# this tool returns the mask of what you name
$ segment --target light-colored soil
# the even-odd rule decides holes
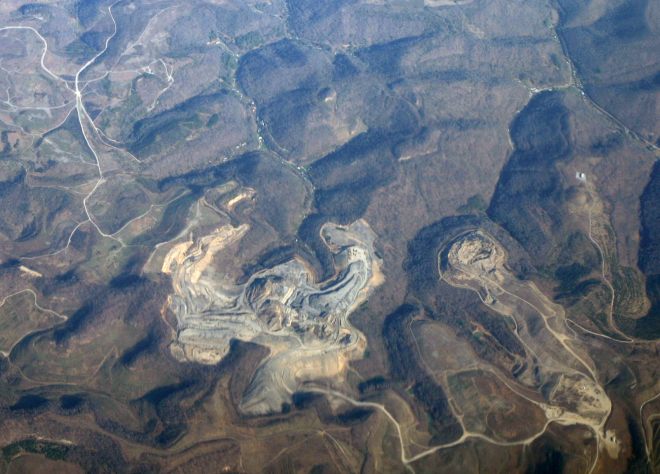
[[[225,357],[233,339],[256,342],[270,349],[270,355],[259,368],[241,405],[244,411],[252,413],[276,412],[288,401],[300,382],[341,377],[346,371],[350,360],[361,357],[366,347],[365,337],[350,324],[348,317],[384,279],[379,262],[373,251],[374,234],[365,221],[358,221],[349,226],[325,224],[320,233],[335,256],[337,267],[336,278],[316,284],[308,266],[297,258],[254,274],[242,286],[228,278],[228,272],[214,264],[214,257],[223,252],[231,252],[250,229],[247,225],[237,226],[223,225],[208,235],[174,245],[164,259],[162,272],[172,276],[174,292],[170,297],[170,307],[178,320],[177,337],[171,348],[176,357],[207,364],[215,364]]]

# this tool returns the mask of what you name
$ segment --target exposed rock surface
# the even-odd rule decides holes
[[[259,368],[241,404],[241,410],[253,414],[279,411],[302,381],[340,376],[349,360],[361,357],[365,347],[365,337],[351,325],[348,318],[353,311],[382,280],[378,260],[373,251],[374,234],[365,221],[357,221],[349,226],[327,224],[321,228],[321,236],[335,256],[336,275],[328,281],[316,282],[306,263],[297,258],[254,274],[241,286],[225,277],[213,265],[214,255],[231,250],[231,245],[240,241],[249,228],[246,224],[236,227],[226,225],[197,240],[180,243],[172,248],[164,260],[162,271],[172,275],[174,291],[170,298],[170,307],[177,317],[177,338],[171,347],[173,354],[179,358],[206,364],[218,363],[228,353],[232,339],[255,342],[269,348],[270,355]]]

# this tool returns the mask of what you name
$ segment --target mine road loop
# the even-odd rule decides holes
[[[480,440],[492,444],[503,447],[524,446],[528,446],[545,433],[550,425],[557,420],[553,419],[548,419],[542,429],[534,435],[519,441],[505,442],[498,441],[479,433],[475,433],[465,430],[461,436],[455,440],[444,444],[433,446],[420,453],[409,457],[406,453],[406,448],[402,429],[400,424],[390,412],[381,404],[373,402],[368,402],[356,400],[340,392],[331,389],[306,386],[303,391],[318,393],[337,398],[349,403],[357,407],[373,408],[384,414],[394,426],[397,432],[401,454],[400,459],[405,468],[413,473],[415,472],[411,464],[441,450],[450,448],[461,444],[470,439]],[[596,433],[597,445],[595,458],[589,472],[592,472],[597,463],[598,456],[598,452],[600,448],[598,434],[593,426],[586,424],[584,425]]]
[[[538,407],[544,410],[543,404],[531,398],[519,390],[519,388],[512,384],[507,380],[503,378],[495,371],[489,368],[483,368],[477,367],[477,369],[490,373],[514,393],[518,396]],[[596,448],[594,458],[589,473],[592,473],[597,463],[600,449],[600,431],[602,431],[604,424],[609,417],[609,413],[600,427],[596,427],[587,423],[580,423],[594,432],[596,440]],[[450,407],[460,424],[465,434],[468,432],[463,422],[462,415],[458,416],[454,407],[450,403]],[[542,432],[534,436],[534,439],[543,434],[551,422],[561,420],[551,419],[546,424]],[[523,440],[516,443],[528,444],[534,440],[528,441]],[[463,372],[459,370],[454,372],[458,373]]]
[[[484,276],[471,272],[467,269],[458,266],[454,269],[477,281],[486,288],[490,285],[504,293],[524,303],[529,306],[542,317],[546,328],[553,337],[563,346],[564,350],[568,353],[587,370],[595,384],[605,391],[599,384],[596,372],[588,363],[569,346],[567,340],[572,340],[573,338],[554,330],[550,325],[548,321],[549,316],[545,312],[540,310],[537,306],[526,299],[505,289],[498,282]],[[564,422],[575,423],[586,427],[594,432],[596,440],[596,451],[591,468],[588,472],[593,472],[597,465],[600,450],[603,443],[607,443],[605,431],[605,426],[612,412],[612,408],[610,403],[607,413],[597,424],[579,416],[575,417],[571,415],[567,418],[563,416],[549,416],[548,421]],[[453,286],[465,287],[465,285],[455,284],[445,279],[438,260],[438,268],[440,279],[443,279]],[[471,287],[467,287],[478,293],[481,300],[485,303],[478,290]],[[574,339],[577,340],[577,334]]]
[[[13,293],[4,297],[0,302],[0,307],[4,306],[7,300],[22,293],[27,293],[31,294],[34,300],[34,304],[37,309],[41,311],[46,313],[51,314],[61,319],[65,320],[68,318],[53,310],[40,306],[37,301],[37,294],[31,289],[27,288],[27,289],[20,290]]]
[[[4,306],[7,301],[11,298],[23,293],[29,293],[33,297],[34,305],[38,310],[56,317],[64,321],[68,319],[67,317],[53,310],[41,306],[37,300],[37,295],[31,288],[25,288],[27,289],[20,290],[3,297],[0,301],[0,308]],[[30,335],[43,329],[35,329],[26,333],[16,340],[8,351],[0,351],[1,354],[8,359],[14,347]]]
[[[533,304],[525,299],[508,291],[495,282],[485,277],[480,277],[485,281],[492,284],[505,293],[527,304],[540,314],[547,329],[564,348],[569,353],[582,365],[587,369],[592,379],[596,385],[600,386],[597,375],[591,367],[578,355],[574,351],[566,342],[567,336],[558,333],[551,328],[547,321],[545,314],[541,311]],[[602,418],[601,423],[597,426],[584,422],[580,423],[593,431],[596,439],[596,454],[591,468],[589,474],[593,472],[597,464],[601,442],[601,437],[604,436],[604,427],[611,414],[612,408],[610,405],[608,414]],[[479,277],[463,269],[457,269],[474,278]],[[553,422],[552,418],[548,423]],[[544,432],[548,425],[546,424]]]
[[[83,225],[90,221],[86,219],[77,224],[71,232],[67,240],[67,244],[63,247],[56,251],[45,254],[35,256],[21,257],[21,260],[37,260],[42,258],[54,256],[58,255],[63,252],[66,253],[71,243],[73,237],[78,229]]]

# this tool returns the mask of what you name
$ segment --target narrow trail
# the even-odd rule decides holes
[[[89,149],[93,154],[99,174],[99,178],[91,191],[84,197],[82,202],[86,214],[89,221],[101,236],[117,241],[123,248],[124,242],[110,234],[104,232],[96,222],[89,210],[88,205],[88,201],[101,184],[105,182],[101,160],[88,135],[89,135],[83,122],[86,121],[88,126],[98,137],[99,133],[97,128],[90,117],[85,107],[81,91],[79,86],[80,80],[80,75],[100,57],[106,52],[110,42],[117,32],[117,25],[112,12],[112,8],[116,3],[108,6],[108,12],[113,23],[113,33],[106,39],[104,48],[89,60],[76,72],[74,82],[74,91],[76,98],[76,108],[80,127],[85,141]]]
[[[513,322],[514,328],[514,333],[517,339],[521,344],[527,352],[528,351],[535,359],[539,360],[539,357],[535,350],[526,343],[521,337],[519,328],[518,323],[514,317],[510,315],[504,316],[509,319]],[[466,289],[472,291],[476,293],[483,305],[488,305],[488,304],[483,297],[480,292],[471,287],[467,285],[456,284],[448,282],[444,277],[441,269],[439,259],[438,260],[438,265],[439,279],[444,281],[448,284],[455,287],[460,288]]]
[[[30,26],[22,26],[11,26],[1,27],[0,31],[11,30],[28,30],[36,34],[39,39],[43,44],[44,46],[40,60],[40,64],[43,70],[52,78],[58,81],[63,82],[66,88],[73,92],[74,92],[70,87],[67,81],[55,73],[46,66],[45,61],[46,56],[48,52],[48,44],[45,38],[34,28]]]
[[[633,340],[619,330],[614,320],[615,296],[615,290],[606,273],[606,261],[605,254],[602,247],[594,237],[592,232],[593,228],[593,223],[592,214],[595,203],[590,187],[588,190],[592,203],[588,211],[588,223],[589,227],[588,236],[590,240],[598,250],[601,262],[601,278],[610,291],[610,300],[608,310],[608,324],[613,331],[625,338],[626,342],[633,342]]]
[[[586,187],[589,198],[592,203],[588,210],[588,238],[598,251],[601,263],[601,279],[608,289],[610,293],[610,299],[607,312],[608,324],[611,330],[623,338],[623,340],[618,340],[609,336],[586,329],[574,321],[569,321],[587,333],[620,343],[627,344],[657,344],[658,340],[643,340],[631,337],[618,328],[615,318],[616,291],[608,276],[608,272],[605,253],[603,247],[593,235],[593,209],[596,204],[596,200],[594,196],[593,183],[588,183]]]
[[[646,430],[645,421],[643,417],[643,410],[646,405],[654,401],[660,397],[660,392],[643,402],[640,406],[639,410],[640,420],[642,428],[643,434],[645,451],[647,456],[648,461],[651,462],[652,458],[652,454],[649,441],[649,436]],[[649,415],[649,419],[655,415],[653,414]]]
[[[485,282],[494,286],[504,293],[526,304],[539,314],[543,320],[546,328],[553,337],[563,346],[565,350],[587,370],[591,376],[592,380],[597,383],[598,379],[596,374],[592,367],[583,360],[571,347],[566,344],[566,340],[568,336],[559,333],[550,327],[544,312],[532,303],[525,299],[507,290],[493,280],[471,273],[464,269],[460,268],[458,270],[473,278],[485,281]]]
[[[610,336],[596,332],[586,328],[572,319],[566,318],[567,326],[570,324],[573,325],[583,332],[591,335],[597,337],[603,338],[617,343],[628,344],[634,343],[634,341],[616,339]]]
[[[551,328],[543,312],[539,310],[536,306],[527,300],[506,290],[495,282],[484,277],[481,278],[497,287],[505,293],[525,303],[535,310],[542,318],[547,329],[552,335],[564,348],[567,352],[573,356],[582,366],[586,368],[595,384],[600,386],[596,373],[581,357],[576,354],[572,348],[566,344],[567,335],[559,334]],[[605,426],[612,412],[612,407],[610,403],[608,414],[603,418],[599,425],[595,426],[585,420],[581,424],[589,428],[595,434],[596,444],[596,451],[594,460],[589,473],[590,474],[594,471],[597,464],[601,447],[601,439],[605,434]],[[462,272],[476,278],[476,276],[462,269],[458,269]],[[551,419],[547,422],[557,421]],[[606,391],[601,387],[604,393]]]

